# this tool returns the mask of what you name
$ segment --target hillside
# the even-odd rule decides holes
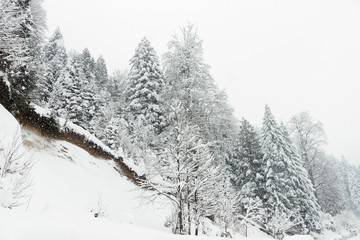
[[[23,206],[17,207],[12,210],[0,207],[0,240],[13,239],[119,239],[119,237],[128,236],[134,239],[169,239],[171,230],[164,227],[164,221],[170,214],[170,206],[165,202],[145,206],[141,206],[143,192],[133,183],[122,175],[117,165],[114,161],[94,157],[85,150],[66,141],[50,139],[41,136],[28,129],[23,128],[21,134],[23,141],[19,151],[26,152],[24,158],[30,157],[33,161],[31,172],[32,185],[29,189],[30,198]],[[14,117],[0,105],[0,121],[1,151],[7,148],[17,133],[19,125]],[[97,211],[99,207],[105,209],[105,217],[95,218],[92,210]],[[182,238],[182,236],[171,235],[172,239]],[[216,235],[215,229],[212,235]]]
[[[164,227],[164,222],[171,213],[171,207],[165,199],[150,205],[142,205],[143,196],[147,194],[124,175],[117,162],[107,159],[95,157],[85,150],[67,141],[51,139],[40,135],[25,127],[20,130],[22,140],[18,150],[22,158],[33,160],[33,166],[30,171],[31,185],[28,190],[29,196],[24,205],[10,209],[0,207],[0,240],[29,239],[87,239],[118,239],[126,236],[132,239],[192,239],[192,237],[187,237],[171,234],[170,228]],[[6,149],[10,149],[19,132],[20,125],[17,120],[0,104],[0,134],[1,138],[0,145],[1,157],[5,156]],[[244,238],[235,232],[234,239],[248,239],[257,240],[272,238],[251,227],[248,233],[250,238]],[[339,234],[328,232],[324,235],[319,236],[319,239],[347,239],[343,237],[352,235],[346,230]],[[207,239],[219,234],[219,229],[208,220],[207,222],[208,234]],[[309,236],[293,236],[284,239],[302,240],[313,239]],[[0,195],[0,203],[6,201],[4,191]],[[98,212],[104,215],[95,219],[94,214]],[[4,185],[4,179],[0,179],[0,188]],[[204,237],[196,237],[197,240]],[[84,131],[83,134],[90,135]],[[341,224],[341,219],[337,224]]]

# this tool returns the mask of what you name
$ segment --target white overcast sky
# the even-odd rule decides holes
[[[261,127],[265,103],[269,105],[278,121],[287,122],[291,116],[301,111],[309,111],[312,116],[323,123],[328,139],[328,152],[338,157],[344,155],[350,162],[360,164],[360,0],[216,0],[133,0],[129,1],[109,0],[45,0],[44,6],[47,12],[47,21],[50,34],[58,25],[63,33],[66,48],[80,50],[87,46],[95,58],[103,54],[110,71],[116,68],[122,70],[130,68],[128,64],[142,36],[147,37],[160,57],[167,49],[167,44],[173,34],[177,33],[180,27],[190,23],[196,24],[200,36],[203,41],[205,60],[212,68],[211,72],[219,86],[227,91],[231,103],[238,118],[244,117],[256,126]]]

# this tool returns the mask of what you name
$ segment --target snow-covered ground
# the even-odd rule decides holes
[[[47,139],[23,128],[21,133],[24,140],[22,148],[26,153],[25,157],[32,157],[34,164],[31,171],[32,185],[29,190],[32,194],[28,202],[22,206],[11,210],[0,206],[0,240],[9,240],[74,239],[78,240],[101,239],[151,239],[205,239],[205,237],[175,236],[170,233],[170,229],[164,227],[164,222],[171,212],[170,207],[165,201],[148,206],[141,206],[142,198],[140,189],[116,171],[116,165],[113,161],[96,158],[84,150],[65,141]],[[19,126],[16,120],[0,104],[0,155],[13,139]],[[260,232],[252,229],[247,239],[264,240],[271,238]],[[104,209],[105,217],[95,218],[93,212],[99,211],[99,207]],[[313,238],[306,236],[297,236],[286,239],[291,240],[308,240]],[[216,237],[216,226],[211,234]],[[235,236],[235,239],[246,239],[240,236]]]

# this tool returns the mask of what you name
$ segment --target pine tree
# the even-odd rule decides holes
[[[54,99],[53,106],[59,116],[66,118],[70,120],[74,123],[80,126],[85,127],[82,123],[82,116],[86,110],[82,108],[82,104],[83,100],[81,96],[82,90],[82,83],[85,82],[85,75],[82,69],[81,60],[81,56],[77,53],[71,53],[68,60],[67,64],[65,68],[62,72],[56,83],[55,88],[56,90]]]
[[[44,47],[45,77],[43,81],[39,81],[38,86],[38,100],[44,105],[52,105],[48,102],[53,98],[54,90],[55,92],[54,86],[64,68],[65,68],[67,61],[67,55],[62,35],[59,28],[57,28],[48,42]]]
[[[233,184],[240,193],[240,210],[243,215],[246,211],[246,207],[248,204],[248,198],[254,199],[262,194],[264,186],[264,170],[261,164],[262,160],[262,155],[259,137],[254,128],[246,119],[242,119],[240,126],[240,132],[234,148],[233,154],[228,163],[230,169],[231,179]]]
[[[304,166],[304,162],[300,157],[294,145],[291,140],[287,128],[282,123],[280,127],[284,139],[285,153],[293,162],[294,170],[296,174],[294,178],[295,188],[297,198],[295,200],[297,206],[299,206],[300,214],[304,224],[304,226],[307,230],[316,231],[320,231],[321,225],[319,221],[319,217],[320,207],[317,202],[315,195],[315,190],[311,181],[308,173]]]
[[[41,5],[42,1],[14,0],[5,0],[0,3],[0,71],[6,74],[7,81],[11,84],[11,89],[25,97],[29,97],[29,93],[34,89],[37,79],[42,76],[42,64],[41,60],[42,54],[41,50],[44,37],[45,26],[44,13]]]
[[[300,232],[304,232],[307,228],[312,231],[319,231],[318,218],[318,214],[319,208],[314,197],[312,184],[309,179],[300,159],[295,152],[290,140],[287,135],[276,122],[268,106],[266,105],[262,131],[262,135],[263,163],[265,167],[265,186],[263,198],[264,205],[268,209],[275,209],[296,219],[300,215],[305,225],[300,226],[298,225],[291,231]],[[274,212],[269,211],[269,221],[273,216]]]
[[[95,61],[90,52],[88,48],[84,48],[80,56],[82,64],[82,68],[85,74],[85,76],[88,82],[94,81],[95,75]]]
[[[158,59],[155,51],[146,38],[143,38],[135,51],[135,54],[131,60],[131,68],[128,80],[128,86],[125,93],[126,101],[128,104],[127,110],[134,121],[142,121],[142,126],[150,128],[150,130],[158,134],[161,133],[166,124],[163,112],[161,100],[159,94],[161,93],[163,86],[163,78]]]
[[[109,79],[109,78],[105,61],[102,55],[95,61],[94,71],[97,87],[100,89],[104,89]]]

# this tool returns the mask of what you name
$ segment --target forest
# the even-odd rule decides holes
[[[82,52],[66,49],[62,34],[59,28],[47,39],[45,15],[41,0],[0,0],[0,103],[13,114],[24,121],[35,121],[28,114],[37,106],[48,109],[51,115],[34,123],[41,124],[49,135],[56,134],[61,124],[57,119],[62,118],[79,126],[92,134],[112,150],[130,162],[129,167],[141,177],[139,184],[147,193],[143,203],[150,204],[160,198],[165,198],[171,202],[173,211],[167,222],[175,234],[199,235],[205,218],[216,219],[223,232],[223,236],[229,236],[229,230],[239,225],[255,225],[279,240],[286,234],[300,234],[321,233],[334,227],[325,220],[346,211],[360,215],[360,168],[352,165],[343,158],[339,160],[324,150],[327,140],[323,125],[308,112],[300,112],[286,122],[277,122],[269,106],[265,104],[262,126],[255,126],[245,119],[237,119],[224,91],[220,90],[211,74],[209,65],[205,62],[201,36],[198,35],[196,25],[188,24],[181,28],[175,36],[169,38],[167,52],[160,57],[146,37],[142,38],[129,61],[129,70],[108,72],[105,60],[102,56],[95,59],[85,45]]]

